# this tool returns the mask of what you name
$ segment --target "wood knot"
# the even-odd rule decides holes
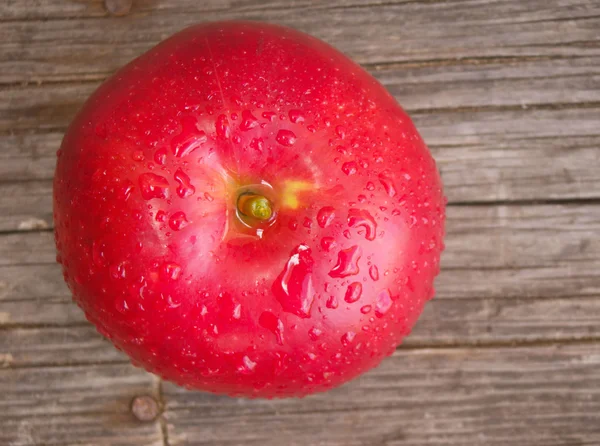
[[[138,396],[133,399],[131,403],[131,411],[135,418],[140,421],[144,422],[148,422],[152,421],[156,419],[160,413],[160,408],[158,403],[153,397],[146,395]]]
[[[104,0],[105,9],[106,9],[108,13],[114,16],[123,16],[129,13],[132,6],[133,0]]]

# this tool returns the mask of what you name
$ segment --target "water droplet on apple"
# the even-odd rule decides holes
[[[224,139],[228,139],[230,135],[230,129],[229,122],[226,115],[222,114],[217,117],[215,124],[215,128],[217,136]]]
[[[393,303],[390,292],[387,288],[378,293],[376,300],[375,313],[377,317],[383,317],[391,307]]]
[[[312,327],[309,331],[308,333],[311,340],[316,341],[317,341],[322,334],[322,330],[316,327]]]
[[[142,196],[146,201],[154,198],[169,198],[169,182],[165,177],[151,173],[145,173],[139,176],[139,181],[140,189]]]
[[[362,314],[367,314],[372,310],[372,306],[370,305],[366,305],[362,307],[361,308],[360,310]]]
[[[256,362],[252,361],[249,357],[245,355],[242,359],[242,364],[238,370],[243,373],[251,373],[255,368],[257,364]]]
[[[349,176],[357,173],[358,168],[357,164],[353,161],[349,162],[347,162],[343,164],[341,168],[344,173],[345,174]]]
[[[184,212],[180,211],[174,213],[169,220],[169,225],[173,230],[178,231],[182,229],[188,225],[189,223]]]
[[[207,192],[206,191],[203,195],[205,200],[209,202],[212,202],[214,199],[211,194],[210,194]]]
[[[339,303],[336,297],[332,295],[330,295],[326,303],[326,307],[331,309],[335,309],[338,308],[339,304]]]
[[[167,262],[162,265],[162,272],[165,277],[169,279],[175,281],[176,279],[177,281],[180,276],[181,272],[181,268],[178,264],[170,262]]]
[[[346,131],[344,127],[340,125],[338,125],[337,127],[336,125],[335,131],[338,137],[342,138],[340,139],[345,139]]]
[[[329,272],[329,276],[336,278],[343,278],[349,276],[359,274],[359,267],[358,262],[363,252],[359,246],[355,245],[338,253],[338,261],[334,268]]]
[[[360,299],[362,292],[362,284],[359,282],[352,282],[347,288],[345,295],[344,300],[349,303],[353,303]]]
[[[320,242],[321,247],[324,251],[328,252],[336,246],[335,238],[331,237],[323,237]]]
[[[356,335],[356,333],[349,331],[350,332],[346,332],[341,338],[342,345],[346,346],[352,343]]]
[[[202,144],[206,143],[208,139],[206,133],[203,131],[199,131],[194,135],[188,136],[184,139],[180,138],[174,138],[171,144],[171,148],[173,153],[176,157],[181,158],[186,156],[198,149]]]
[[[263,327],[270,331],[276,336],[277,342],[280,345],[284,345],[284,340],[283,335],[284,327],[283,323],[276,315],[269,311],[264,311],[259,318],[259,324]]]
[[[374,191],[375,190],[375,186],[374,183],[370,182],[369,181],[366,185],[366,190],[370,191]]]
[[[244,110],[242,113],[242,120],[239,127],[242,131],[246,131],[256,127],[259,125],[258,120],[249,110]]]
[[[370,241],[374,240],[376,236],[377,225],[374,218],[372,216],[368,211],[364,210],[354,209],[354,208],[349,210],[348,215],[348,224],[350,228],[363,227],[365,230],[365,238]]]
[[[289,118],[292,123],[297,123],[304,122],[305,119],[304,116],[300,110],[290,110],[289,113]]]
[[[278,131],[278,133],[275,140],[280,144],[284,146],[289,147],[293,145],[296,141],[296,134],[291,131],[286,129],[282,129]]]
[[[92,244],[92,260],[96,265],[101,267],[106,266],[107,262],[104,251],[106,247],[104,244],[96,240],[94,240]]]
[[[378,269],[376,265],[372,265],[369,269],[369,274],[372,280],[375,281],[379,280],[379,273]]]
[[[281,304],[284,311],[294,314],[302,318],[306,318],[310,317],[311,308],[316,295],[312,280],[312,270],[314,261],[311,255],[311,251],[308,246],[301,244],[293,250],[283,270],[273,284],[272,291]]]
[[[124,263],[120,263],[118,264],[110,265],[109,269],[111,277],[114,279],[124,279],[126,276],[126,271]]]
[[[380,173],[378,178],[380,182],[383,186],[386,192],[390,197],[394,197],[397,193],[395,185],[393,180],[390,175],[389,171],[385,171],[381,173]]]
[[[318,225],[322,228],[328,227],[332,222],[335,216],[334,208],[330,206],[327,206],[322,208],[318,211],[317,218]]]
[[[185,173],[184,173],[182,169],[178,169],[174,174],[174,178],[178,183],[179,185],[176,191],[181,198],[185,198],[190,196],[195,193],[195,187],[191,183],[190,177]]]
[[[154,154],[154,160],[157,164],[162,165],[166,164],[167,153],[166,149],[162,148],[157,150]]]

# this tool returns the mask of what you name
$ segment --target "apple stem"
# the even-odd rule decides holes
[[[271,202],[265,197],[261,195],[251,195],[249,194],[241,196],[238,200],[238,208],[241,213],[247,216],[253,217],[262,221],[269,220],[273,213]]]

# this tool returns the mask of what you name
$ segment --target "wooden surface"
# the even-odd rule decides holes
[[[321,445],[326,446],[471,445],[600,446],[600,1],[594,0],[263,0],[136,0],[127,16],[109,17],[101,0],[0,0],[0,446],[54,445]],[[449,200],[447,248],[437,284],[438,293],[403,346],[377,369],[333,392],[299,400],[263,401],[239,400],[186,391],[131,366],[127,359],[99,336],[71,301],[53,256],[51,187],[56,151],[68,123],[80,105],[108,74],[164,38],[194,22],[236,18],[273,21],[309,32],[340,48],[372,73],[406,106],[438,161]],[[131,399],[145,394],[157,399],[163,412],[155,421],[139,422],[130,412]]]

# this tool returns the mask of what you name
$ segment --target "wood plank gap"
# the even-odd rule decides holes
[[[407,112],[412,115],[450,114],[453,113],[468,113],[489,112],[493,111],[506,112],[527,110],[530,111],[547,111],[583,109],[593,109],[600,108],[600,102],[595,101],[589,102],[567,103],[529,103],[521,105],[505,105],[483,106],[444,107],[423,109],[413,108],[406,108]]]
[[[166,407],[166,401],[164,396],[163,385],[163,380],[161,377],[157,377],[158,381],[157,388],[157,394],[159,402],[161,408],[161,412],[158,419],[160,427],[163,442],[163,446],[170,446],[168,428],[167,421],[165,417]]]
[[[420,343],[411,343],[407,345],[403,344],[399,345],[395,350],[408,350],[412,351],[431,350],[481,349],[513,349],[522,347],[525,348],[538,348],[560,346],[587,345],[600,345],[600,336],[586,336],[586,337],[555,339],[541,339],[503,341],[499,340],[497,341],[493,340],[466,342],[428,343],[424,342]],[[406,340],[410,340],[410,335]]]
[[[10,365],[4,368],[0,368],[0,375],[5,370],[19,370],[42,369],[69,368],[75,368],[103,366],[110,365],[110,366],[125,365],[130,364],[130,360],[126,359],[121,360],[94,361],[70,362],[53,362],[39,363],[28,365]]]

